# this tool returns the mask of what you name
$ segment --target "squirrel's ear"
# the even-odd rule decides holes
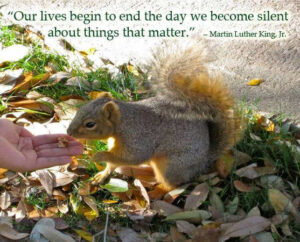
[[[105,103],[103,107],[102,106],[102,111],[104,115],[105,118],[110,121],[114,123],[117,123],[119,121],[120,117],[120,111],[118,106],[115,102],[111,101],[110,101],[106,103]]]

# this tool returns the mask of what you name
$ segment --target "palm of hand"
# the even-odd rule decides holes
[[[8,120],[0,119],[0,167],[23,172],[57,165],[61,165],[70,162],[71,160],[70,156],[77,155],[82,153],[82,145],[70,137],[65,135],[47,135],[33,136],[30,132],[23,128],[15,125]],[[60,137],[66,138],[70,141],[68,147],[64,148],[58,148],[58,139]]]

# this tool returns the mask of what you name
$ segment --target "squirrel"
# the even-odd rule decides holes
[[[218,158],[226,151],[232,148],[239,138],[241,129],[240,117],[235,110],[234,98],[218,77],[213,77],[208,73],[202,47],[195,45],[186,48],[176,45],[163,44],[153,55],[153,59],[149,64],[149,81],[155,95],[140,101],[130,102],[125,102],[113,99],[108,93],[104,93],[102,97],[92,101],[79,109],[67,130],[68,134],[77,138],[92,139],[109,139],[115,143],[111,150],[95,153],[94,161],[104,161],[108,163],[106,175],[111,171],[112,167],[124,165],[139,165],[146,162],[152,166],[157,180],[161,185],[161,189],[169,191],[179,185],[189,182],[198,175],[208,172],[210,168]],[[103,175],[99,174],[98,181],[103,180]]]

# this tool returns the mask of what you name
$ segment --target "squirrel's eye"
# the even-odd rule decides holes
[[[90,129],[95,127],[96,123],[94,122],[87,122],[86,124],[85,122],[85,127]]]

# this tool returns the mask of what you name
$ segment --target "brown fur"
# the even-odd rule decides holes
[[[95,154],[95,160],[108,162],[117,165],[138,165],[149,161],[154,170],[157,180],[162,183],[163,189],[169,190],[176,186],[189,181],[201,173],[207,172],[217,158],[236,143],[240,128],[240,121],[234,110],[234,101],[228,89],[220,82],[219,78],[210,76],[205,67],[206,59],[203,54],[201,48],[196,45],[183,49],[178,46],[162,46],[154,55],[154,60],[149,64],[152,88],[156,96],[137,102],[125,102],[114,100],[107,96],[95,100],[80,109],[68,129],[69,134],[79,138],[106,139],[112,136],[115,140],[115,146],[108,151]],[[95,127],[84,127],[89,122],[95,123]]]

